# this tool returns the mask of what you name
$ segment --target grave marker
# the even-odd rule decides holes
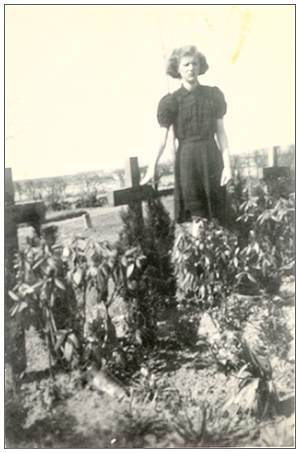
[[[46,209],[43,202],[35,202],[15,203],[14,198],[14,188],[11,168],[5,168],[5,356],[6,362],[10,364],[13,374],[16,377],[25,371],[26,367],[25,331],[22,322],[21,316],[17,314],[13,318],[10,316],[9,309],[11,305],[11,300],[8,294],[8,290],[13,288],[15,283],[14,278],[14,257],[18,250],[18,234],[17,225],[20,223],[28,223],[34,227],[38,233],[40,233],[41,225],[45,218],[45,213]]]
[[[291,174],[290,169],[289,167],[283,166],[278,166],[279,154],[280,147],[278,146],[274,146],[268,150],[268,167],[263,168],[263,179],[266,180],[274,179],[282,177],[286,177],[289,178]]]
[[[174,193],[174,188],[159,190],[155,190],[151,185],[140,185],[140,171],[137,157],[131,157],[125,168],[125,179],[127,187],[123,189],[113,191],[109,195],[109,204],[115,206],[128,205],[129,209],[132,209],[140,220],[141,224],[143,224],[143,220],[142,201],[145,201],[159,197],[170,195]]]
[[[14,201],[14,191],[11,168],[5,169],[5,260],[5,346],[5,363],[11,366],[12,372],[15,377],[24,371],[26,367],[26,354],[24,329],[21,320],[17,317],[12,319],[9,313],[9,308],[11,304],[11,300],[8,294],[8,290],[14,286],[14,273],[13,262],[15,254],[18,250],[17,224],[16,221],[16,211]]]

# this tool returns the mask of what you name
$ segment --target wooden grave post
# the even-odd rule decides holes
[[[18,223],[29,223],[40,233],[41,224],[45,219],[45,206],[43,202],[35,202],[15,203],[14,196],[14,188],[11,168],[5,168],[5,361],[10,364],[13,373],[16,377],[26,370],[26,357],[25,334],[21,318],[17,313],[12,319],[9,313],[9,309],[11,305],[11,300],[8,294],[9,289],[12,289],[15,283],[14,278],[14,258],[15,254],[18,250],[18,236],[17,227]]]
[[[140,184],[140,174],[138,161],[138,157],[130,157],[125,168],[125,184],[127,187],[138,188]],[[143,225],[143,209],[141,201],[132,201],[128,200],[128,204],[129,208],[135,215],[137,221],[142,228]]]
[[[140,185],[140,171],[137,157],[130,157],[128,163],[125,168],[125,175],[126,187],[120,190],[116,190],[108,194],[108,200],[110,205],[115,206],[128,205],[136,214],[139,222],[143,226],[143,220],[142,201],[145,201],[159,197],[173,194],[174,190],[173,188],[161,190],[156,190],[150,185]]]
[[[13,319],[8,312],[12,302],[7,292],[14,286],[14,270],[13,263],[15,254],[18,250],[17,224],[16,217],[16,212],[14,200],[14,190],[12,176],[12,172],[10,168],[6,168],[5,171],[5,363],[10,365],[12,370],[13,376],[16,377],[26,370],[26,359],[25,336],[24,329],[20,318],[17,314]]]

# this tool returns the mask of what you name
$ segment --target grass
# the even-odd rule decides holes
[[[84,229],[84,222],[82,217],[73,218],[52,222],[50,223],[58,226],[59,241],[66,242],[76,235],[81,235],[85,237],[89,237],[96,240],[106,240],[114,243],[118,238],[119,232],[122,226],[122,222],[120,216],[121,209],[126,209],[126,206],[121,206],[119,207],[108,207],[88,208],[84,210],[90,214],[92,225],[92,229]],[[19,228],[18,234],[20,247],[24,246],[26,236],[30,234],[31,228],[27,226],[26,227]],[[168,196],[163,199],[163,202],[172,219],[174,217],[173,196]],[[58,212],[52,212],[48,219],[48,224],[51,218],[58,215],[62,216],[65,214],[60,211]]]

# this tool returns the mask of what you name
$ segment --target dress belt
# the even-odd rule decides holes
[[[200,141],[209,142],[214,141],[214,136],[205,137],[199,136],[192,136],[190,137],[182,138],[178,138],[180,144],[181,143],[192,142],[196,142]]]

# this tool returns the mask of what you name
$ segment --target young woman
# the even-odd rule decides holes
[[[219,88],[199,84],[198,77],[206,72],[208,68],[205,56],[199,52],[195,46],[187,46],[173,50],[167,66],[167,74],[182,81],[182,85],[178,90],[163,97],[159,102],[157,116],[160,127],[160,142],[158,152],[150,166],[142,183],[155,182],[158,162],[165,148],[170,127],[173,126],[177,145],[175,161],[175,219],[177,223],[189,222],[193,220],[217,218],[221,224],[226,223],[225,202],[226,190],[225,186],[231,178],[231,174],[227,136],[224,128],[223,117],[226,112],[226,104],[224,96]]]

